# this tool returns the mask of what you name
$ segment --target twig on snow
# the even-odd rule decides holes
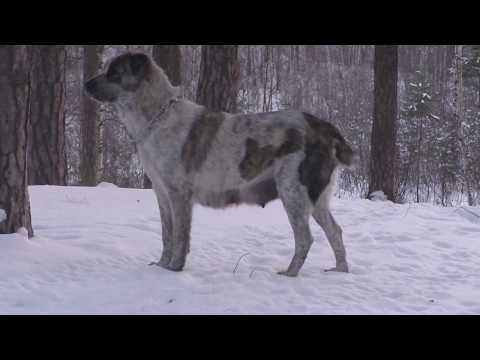
[[[233,271],[233,274],[235,274],[239,265],[240,261],[245,257],[249,255],[248,251],[247,253],[244,254],[240,256]]]
[[[249,278],[252,278],[253,275],[257,270],[262,271],[267,273],[271,273],[268,271],[263,269],[255,268],[251,271],[251,272],[249,276]]]

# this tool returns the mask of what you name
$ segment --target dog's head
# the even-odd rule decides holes
[[[85,89],[88,95],[99,102],[115,103],[120,97],[130,95],[134,93],[141,87],[144,82],[148,81],[152,68],[152,61],[147,55],[140,53],[126,53],[114,58],[107,67],[105,72],[89,80],[85,84]]]

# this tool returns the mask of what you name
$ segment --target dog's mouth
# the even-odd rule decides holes
[[[104,103],[113,103],[116,101],[117,97],[113,96],[111,96],[99,93],[88,93],[89,97],[99,102]]]
[[[105,85],[105,75],[101,75],[88,81],[84,85],[84,89],[87,95],[91,98],[99,102],[113,103],[117,100],[117,96],[115,92],[107,85]]]

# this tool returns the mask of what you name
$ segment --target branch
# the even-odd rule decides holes
[[[239,257],[241,258],[239,258],[233,271],[233,274],[235,274],[239,265],[239,264],[242,259],[243,258],[249,255],[248,251],[247,253],[244,254]]]

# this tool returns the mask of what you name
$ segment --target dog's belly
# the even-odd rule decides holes
[[[211,183],[203,182],[194,186],[194,198],[195,202],[207,207],[218,208],[224,208],[228,206],[244,204],[256,205],[264,207],[269,202],[278,198],[278,194],[275,182],[273,176],[273,171],[270,169],[252,181],[247,182],[241,179],[235,183],[226,183],[219,180]],[[210,173],[210,178],[213,176]]]

